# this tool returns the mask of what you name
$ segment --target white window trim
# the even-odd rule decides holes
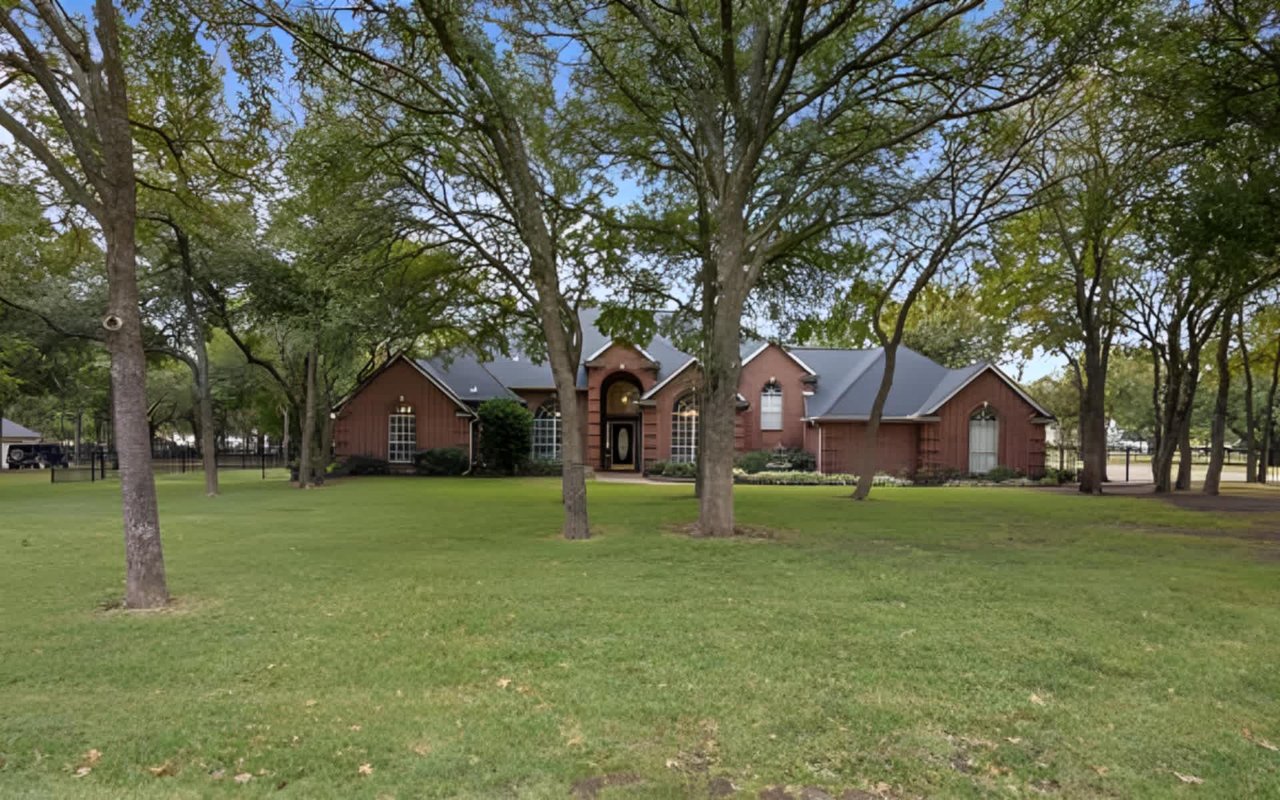
[[[416,414],[396,412],[388,415],[388,462],[398,464],[413,463],[413,457],[417,450],[416,435]],[[397,426],[397,422],[402,422],[407,419],[410,423],[407,431],[404,425]],[[406,444],[408,448],[407,457],[403,457]],[[405,439],[407,433],[410,438]]]
[[[783,389],[775,383],[765,386],[762,390],[760,396],[760,406],[759,423],[761,431],[781,431],[784,427],[783,400]],[[766,408],[766,400],[776,403],[776,408]]]

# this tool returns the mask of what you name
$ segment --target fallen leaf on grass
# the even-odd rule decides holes
[[[669,769],[678,769],[680,766],[680,762],[675,759],[667,759],[665,762],[665,766]]]
[[[1263,748],[1273,752],[1280,752],[1280,747],[1264,738],[1255,736],[1249,728],[1245,728],[1241,730],[1245,739]]]
[[[87,766],[82,766],[75,770],[73,774],[75,778],[81,778],[86,776],[92,772],[92,768]]]
[[[253,776],[249,773],[239,773],[234,776],[234,781],[239,784],[245,784],[252,780]]]
[[[1173,770],[1173,774],[1183,783],[1196,785],[1203,784],[1204,780],[1201,778],[1193,775],[1180,773]]]
[[[1109,772],[1109,767],[1100,765],[1094,766],[1091,768],[1100,776],[1106,776]]]
[[[1029,698],[1030,702],[1036,705],[1041,706],[1046,705],[1046,701],[1036,693],[1032,693]]]
[[[362,726],[358,724],[350,725],[350,731],[358,732],[362,730]]]
[[[375,770],[370,763],[363,763],[358,768],[358,774],[363,777],[371,776]]]
[[[157,766],[149,767],[148,770],[153,776],[158,777],[174,776],[175,772],[169,761]]]
[[[497,679],[496,684],[498,687],[504,689],[508,687],[513,681],[509,678],[504,677]]]
[[[210,773],[211,779],[216,780],[222,780],[225,776],[225,769],[216,769]]]
[[[314,699],[310,699],[305,702],[305,707],[312,707],[316,706],[318,701]]]
[[[1021,737],[1006,737],[1006,741],[1011,744],[1019,744],[1023,741]]]

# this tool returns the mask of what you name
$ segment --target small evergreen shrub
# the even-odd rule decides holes
[[[658,460],[654,461],[646,462],[644,466],[644,474],[650,476],[662,476],[668,463],[665,461]]]
[[[500,398],[482,402],[478,409],[480,428],[479,450],[486,468],[509,475],[514,475],[528,462],[532,443],[532,430],[533,416],[525,406],[512,399]]]
[[[464,474],[470,465],[468,453],[460,448],[431,448],[415,454],[414,459],[415,469],[418,475],[435,476],[455,476]]]
[[[1023,474],[1016,469],[1001,465],[1000,464],[982,476],[987,480],[997,483],[1001,483],[1022,478]]]
[[[692,478],[696,477],[696,465],[692,462],[669,462],[665,464],[662,475],[665,477],[682,478]]]
[[[532,459],[526,463],[521,471],[524,475],[540,477],[559,476],[563,475],[563,466],[561,462],[543,459]]]
[[[751,474],[766,471],[802,471],[811,472],[816,469],[816,457],[810,452],[800,449],[767,449],[744,453],[735,458],[735,467]]]
[[[753,474],[765,471],[767,463],[772,459],[772,452],[768,450],[757,450],[741,454],[735,460],[735,467],[743,471],[748,474]]]
[[[963,473],[959,470],[950,467],[932,466],[928,466],[918,469],[914,477],[914,484],[920,486],[941,486],[963,477]]]
[[[338,477],[368,475],[385,475],[390,473],[390,464],[387,460],[361,455],[352,455],[334,467],[327,473],[332,477]],[[292,479],[297,480],[297,474],[298,466],[294,463],[291,467]]]

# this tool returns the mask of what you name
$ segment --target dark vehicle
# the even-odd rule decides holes
[[[66,467],[69,463],[66,453],[61,445],[40,443],[39,444],[16,444],[10,446],[7,455],[7,465],[9,469],[44,469],[56,467]]]

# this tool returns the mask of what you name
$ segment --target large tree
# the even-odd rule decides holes
[[[558,66],[554,49],[528,36],[520,12],[487,14],[487,3],[423,2],[406,6],[366,3],[355,16],[309,9],[290,16],[268,8],[268,17],[295,35],[310,71],[335,75],[349,84],[351,102],[373,126],[380,153],[414,194],[424,239],[452,249],[479,274],[486,292],[470,299],[504,317],[522,317],[538,330],[552,373],[562,415],[564,536],[575,540],[589,537],[585,474],[587,456],[583,410],[578,401],[577,380],[583,337],[578,313],[594,274],[605,270],[613,254],[596,221],[607,185],[598,181],[599,167],[574,157],[575,103],[557,88]]]
[[[151,462],[145,376],[146,366],[138,292],[135,229],[137,218],[135,171],[121,15],[109,0],[94,0],[92,25],[46,0],[8,2],[0,13],[0,83],[6,90],[0,97],[0,125],[47,178],[96,222],[106,249],[107,303],[101,322],[111,357],[114,434],[120,461],[126,565],[126,607],[138,609],[160,607],[169,601]]]
[[[835,229],[880,212],[895,201],[876,192],[903,159],[920,152],[922,137],[950,121],[1016,106],[1058,80],[1064,63],[1074,56],[1077,34],[1095,35],[1092,4],[1071,3],[1070,19],[1058,4],[1006,5],[987,14],[980,2],[854,2],[666,3],[624,0],[599,9],[577,0],[555,0],[559,30],[572,36],[588,61],[580,77],[590,88],[600,123],[596,143],[605,158],[620,158],[648,191],[649,216],[683,242],[697,271],[689,289],[698,302],[701,339],[700,531],[703,535],[728,536],[734,532],[732,473],[742,318],[752,292],[765,276]]]

